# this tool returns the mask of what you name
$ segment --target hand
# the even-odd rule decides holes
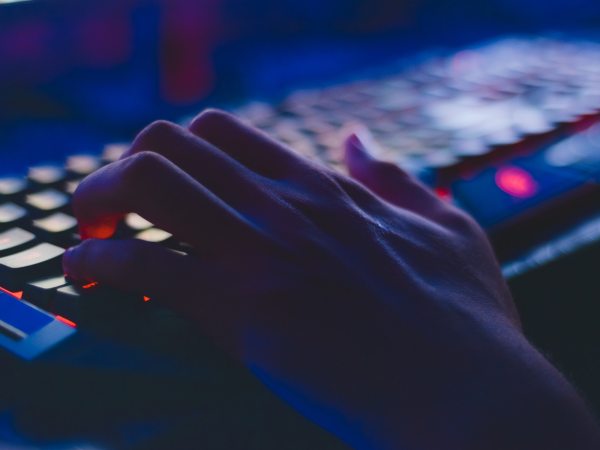
[[[194,247],[194,256],[185,256],[145,242],[91,239],[65,253],[64,268],[70,276],[148,295],[197,322],[201,329],[251,369],[263,382],[295,408],[356,448],[465,449],[598,448],[597,430],[581,401],[561,376],[522,336],[516,310],[484,233],[469,217],[438,198],[394,165],[374,159],[367,150],[369,139],[356,134],[347,140],[346,159],[349,171],[356,181],[301,158],[277,142],[224,113],[209,110],[194,120],[188,130],[163,121],[149,126],[136,138],[125,157],[88,177],[76,191],[73,207],[85,237],[108,238],[125,213],[135,212]]]

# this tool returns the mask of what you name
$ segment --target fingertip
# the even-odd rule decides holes
[[[360,126],[362,127],[354,127],[353,130],[346,139],[345,144],[345,152],[346,162],[349,164],[356,162],[360,163],[376,161],[376,154],[379,153],[377,144],[369,130],[367,128]]]
[[[63,271],[66,277],[76,281],[81,282],[85,281],[81,263],[83,249],[82,251],[81,245],[68,248],[63,255],[62,263]]]

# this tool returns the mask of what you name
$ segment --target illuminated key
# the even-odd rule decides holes
[[[26,196],[26,204],[31,207],[39,211],[49,212],[58,210],[67,206],[69,202],[68,196],[54,189],[49,189]]]
[[[13,203],[7,203],[0,205],[0,229],[6,229],[11,227],[18,226],[27,218],[27,211],[23,208]]]
[[[75,233],[77,225],[77,220],[72,216],[59,212],[44,218],[36,220],[33,223],[35,231],[40,233],[41,237],[55,243],[63,245],[68,245],[72,244],[72,235]]]
[[[58,288],[67,285],[67,281],[63,275],[53,277],[45,278],[27,283],[24,288],[23,295],[23,299],[45,310],[50,310],[50,306]]]
[[[27,187],[27,183],[25,179],[13,177],[9,177],[5,178],[0,178],[0,198],[12,198],[20,195],[24,193]]]
[[[4,256],[24,250],[26,247],[32,245],[35,240],[35,236],[31,233],[20,228],[12,228],[0,234],[0,256]]]
[[[102,160],[106,163],[111,163],[119,160],[122,155],[126,152],[130,145],[123,143],[112,143],[114,144],[109,144],[105,146],[102,156]]]
[[[149,242],[156,243],[165,244],[169,242],[172,238],[172,234],[160,229],[155,228],[151,228],[138,233],[134,238]]]
[[[12,291],[18,291],[22,289],[27,282],[45,276],[62,272],[61,261],[64,249],[47,243],[41,243],[30,249],[8,256],[0,258],[0,286]]]
[[[73,195],[78,187],[82,180],[83,179],[75,179],[77,180],[73,180],[66,182],[65,187],[65,192],[71,195]]]
[[[34,226],[48,233],[54,234],[68,232],[73,231],[77,225],[77,221],[74,217],[67,215],[63,213],[56,213],[45,218],[33,221]]]
[[[137,214],[131,213],[126,216],[125,220],[125,224],[130,228],[135,231],[142,231],[153,227],[153,224]]]
[[[66,174],[65,170],[61,166],[48,165],[44,165],[29,168],[28,177],[31,182],[37,185],[47,187],[56,185],[64,181]]]
[[[101,163],[100,159],[92,155],[84,155],[76,155],[70,156],[67,160],[66,164],[66,168],[69,174],[75,176],[86,176],[92,173],[101,167]]]

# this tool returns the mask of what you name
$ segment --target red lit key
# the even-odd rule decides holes
[[[27,282],[48,275],[55,273],[61,273],[61,259],[65,249],[46,243],[41,243],[30,249],[8,256],[0,258],[0,286],[12,291],[18,291],[22,289]]]
[[[28,246],[32,245],[35,240],[35,236],[31,233],[20,228],[13,228],[0,234],[0,256],[4,256],[24,250]]]

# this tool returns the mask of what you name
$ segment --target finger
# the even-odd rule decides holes
[[[277,179],[288,176],[291,172],[301,167],[308,167],[310,163],[283,145],[275,141],[264,133],[244,123],[230,114],[216,110],[206,110],[193,120],[189,127],[191,132],[212,144],[253,171],[269,178]]]
[[[169,122],[163,121],[157,121],[147,127],[137,136],[129,150],[122,156],[122,160],[144,151],[150,151],[160,154],[186,172],[231,205],[245,205],[248,200],[255,201],[260,193],[260,182],[251,171],[209,143],[193,134],[188,130]]]
[[[248,295],[248,290],[231,280],[237,274],[215,263],[208,264],[195,257],[183,255],[156,244],[133,239],[127,240],[104,240],[90,239],[75,247],[68,249],[63,256],[63,270],[69,277],[82,282],[97,282],[102,285],[124,292],[150,297],[153,301],[180,313],[183,317],[195,320],[207,334],[213,336],[224,348],[235,352],[237,339],[240,329],[239,323],[245,319],[239,300]]]
[[[439,199],[425,186],[413,178],[393,163],[378,160],[372,156],[368,149],[370,140],[369,135],[353,133],[345,142],[345,161],[351,176],[385,200],[399,207],[427,217],[434,217],[439,213],[447,209],[445,203]]]
[[[208,275],[207,268],[197,271],[199,263],[195,259],[178,253],[156,244],[134,239],[128,240],[106,240],[88,239],[78,246],[68,249],[63,256],[63,270],[70,278],[82,282],[96,282],[122,291],[137,293],[149,296],[162,298],[185,292],[189,284],[186,280],[196,280],[204,274]]]
[[[217,243],[231,245],[243,238],[255,238],[253,229],[243,217],[195,180],[172,163],[160,155],[150,152],[143,152],[107,166],[88,177],[78,186],[73,199],[73,210],[79,221],[82,237],[107,238],[111,233],[107,233],[106,227],[115,224],[114,219],[130,212],[134,212],[176,236],[180,240],[200,246]]]

